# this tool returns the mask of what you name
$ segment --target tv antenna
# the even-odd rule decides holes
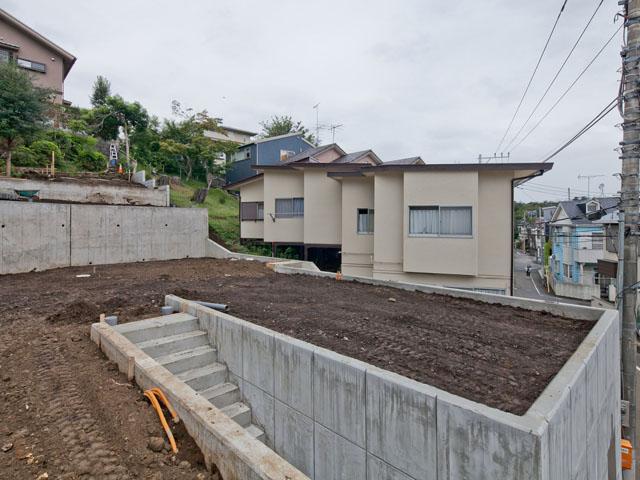
[[[332,143],[335,143],[335,134],[336,130],[341,128],[345,125],[341,124],[333,124],[328,128],[331,130],[332,134]]]
[[[606,176],[602,174],[586,175],[580,175],[580,174],[577,176],[578,180],[585,179],[587,180],[587,197],[590,198],[590,182],[592,178],[597,178]]]

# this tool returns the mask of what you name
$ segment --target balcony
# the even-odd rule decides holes
[[[580,263],[591,263],[596,264],[598,259],[602,259],[604,255],[604,251],[601,249],[573,249],[573,261]]]

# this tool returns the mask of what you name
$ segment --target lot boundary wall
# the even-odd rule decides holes
[[[360,480],[530,479],[548,480],[564,478],[620,479],[619,334],[617,312],[576,307],[573,317],[595,321],[594,327],[576,351],[524,416],[517,416],[471,401],[362,362],[278,333],[224,313],[211,310],[170,294],[165,303],[199,318],[201,328],[208,332],[211,344],[217,348],[219,361],[226,363],[231,381],[240,387],[243,401],[251,406],[254,423],[264,429],[267,445],[310,478],[318,480],[341,478]],[[536,302],[510,298],[520,302],[520,308],[539,307]],[[466,292],[454,291],[450,295],[467,297]]]
[[[88,205],[0,201],[0,274],[18,273],[64,267],[200,257],[205,256],[208,233],[207,213],[205,209]]]
[[[154,206],[169,207],[169,185],[156,188],[142,188],[138,186],[111,185],[106,181],[96,185],[71,181],[66,182],[58,181],[40,180],[0,177],[0,194],[13,198],[18,198],[14,190],[39,190],[38,196],[40,200],[76,203],[119,205]]]

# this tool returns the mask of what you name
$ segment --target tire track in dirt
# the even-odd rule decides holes
[[[35,375],[37,395],[42,401],[37,406],[41,428],[49,430],[51,434],[62,442],[67,453],[67,461],[63,462],[65,473],[59,478],[75,478],[83,476],[108,480],[123,480],[131,478],[126,468],[120,464],[120,459],[113,450],[109,448],[100,432],[98,422],[91,413],[91,406],[86,404],[75,379],[75,375],[69,362],[65,359],[60,347],[54,347],[47,342],[52,338],[46,336],[33,344],[38,362],[38,369]]]

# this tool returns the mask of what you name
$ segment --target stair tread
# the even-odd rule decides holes
[[[136,345],[143,350],[150,347],[160,345],[167,344],[184,339],[191,338],[207,336],[206,332],[199,330],[194,330],[192,331],[169,336],[161,337],[157,339],[153,339],[141,342]]]
[[[197,318],[187,313],[175,313],[170,315],[155,317],[138,321],[121,324],[114,327],[118,332],[123,334],[142,329],[148,328],[161,327],[168,324],[180,322],[187,322],[195,320]]]
[[[182,351],[176,352],[156,358],[156,361],[161,364],[169,363],[174,361],[209,352],[215,352],[216,350],[209,345],[205,345]]]
[[[238,390],[238,387],[232,383],[226,382],[212,386],[206,389],[198,392],[202,396],[208,399],[210,399],[222,394]]]
[[[232,404],[221,409],[220,408],[221,412],[228,416],[228,417],[233,418],[242,413],[246,412],[250,410],[248,406],[241,402],[236,402]]]
[[[226,366],[218,362],[212,364],[184,371],[184,372],[177,374],[178,379],[186,383],[194,379],[208,375],[213,374],[226,370]]]
[[[258,438],[264,434],[264,432],[261,428],[254,424],[250,424],[249,426],[245,428],[246,432],[254,438]]]

